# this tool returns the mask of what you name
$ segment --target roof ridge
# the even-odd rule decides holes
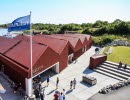
[[[5,54],[16,46],[20,43],[21,43],[21,40],[12,46],[7,50],[2,54]]]

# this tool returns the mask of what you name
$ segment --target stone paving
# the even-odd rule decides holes
[[[99,90],[107,85],[116,83],[119,81],[117,80],[103,75],[93,71],[89,69],[88,70],[90,55],[91,57],[94,53],[95,55],[95,47],[93,47],[90,49],[80,57],[78,59],[76,63],[69,64],[67,68],[62,71],[62,72],[58,74],[54,74],[54,73],[51,75],[50,82],[49,86],[45,88],[45,100],[53,100],[54,98],[53,96],[55,92],[56,86],[56,78],[59,77],[59,86],[58,91],[62,92],[62,91],[64,88],[67,92],[66,96],[66,100],[86,100],[92,96],[99,91]],[[0,94],[0,96],[6,98],[2,100],[22,100],[22,96],[21,98],[17,93],[17,95],[13,93],[12,89],[8,86],[10,86],[6,80],[3,83],[3,80],[0,76],[0,83],[2,83],[2,84],[7,91],[7,93],[5,94]],[[90,85],[86,83],[82,82],[82,76],[84,75],[89,75],[94,77],[97,78],[97,84],[93,86]],[[75,77],[77,81],[76,89],[70,90],[70,81],[74,79]],[[47,84],[45,80],[45,77],[50,73],[46,72],[45,71],[45,76],[43,77],[43,81],[42,85],[44,88]],[[41,99],[36,99],[39,100]]]
[[[62,92],[62,89],[65,89],[67,92],[66,96],[66,100],[86,100],[96,93],[102,88],[110,84],[113,84],[118,82],[118,80],[103,75],[93,71],[89,69],[88,70],[90,56],[92,56],[95,52],[95,47],[93,47],[90,49],[80,57],[78,59],[76,63],[69,64],[67,68],[60,73],[55,75],[50,78],[50,82],[49,86],[45,88],[45,100],[53,100],[54,98],[53,96],[55,92],[56,84],[56,79],[58,76],[60,80],[59,82],[59,86],[58,91]],[[97,84],[93,86],[90,85],[86,83],[82,82],[82,76],[84,75],[89,75],[95,77],[97,80]],[[75,77],[77,81],[76,89],[70,90],[70,81],[74,79]],[[46,82],[45,80],[42,84],[42,86],[46,86]]]
[[[23,100],[21,96],[20,97],[18,93],[16,94],[13,93],[13,89],[11,87],[10,83],[4,78],[0,75],[0,84],[2,84],[2,85],[6,91],[4,94],[0,93],[0,98],[1,96],[2,100]]]

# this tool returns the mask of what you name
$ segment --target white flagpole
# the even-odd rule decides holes
[[[31,90],[33,91],[33,86],[32,79],[33,75],[32,70],[32,38],[31,25],[31,10],[30,12],[30,61],[31,69],[30,67],[31,75]],[[33,92],[31,93],[33,94]]]

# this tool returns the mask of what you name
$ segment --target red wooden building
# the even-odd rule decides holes
[[[33,48],[32,53],[33,54],[32,58],[32,62],[33,68],[32,67],[33,73],[33,77],[35,77],[40,74],[51,68],[57,72],[58,73],[60,72],[68,66],[68,61],[74,60],[78,58],[80,56],[86,51],[90,48],[92,43],[91,36],[87,35],[73,34],[74,35],[69,34],[71,35],[37,35],[33,36],[33,40],[32,47]],[[30,54],[30,40],[29,36],[23,35],[19,35],[11,39],[4,37],[0,37],[0,71],[4,72],[5,74],[9,76],[10,79],[17,83],[22,83],[23,87],[26,91],[29,96],[31,93],[31,82]]]

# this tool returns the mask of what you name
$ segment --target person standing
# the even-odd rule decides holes
[[[59,96],[57,92],[55,92],[54,96],[54,100],[59,100]]]
[[[39,99],[39,92],[37,88],[34,90],[34,94],[37,100],[38,97]]]
[[[20,87],[18,88],[20,96],[22,96],[23,95],[23,91],[22,87]]]
[[[58,89],[59,79],[59,77],[57,77],[56,84],[56,89]]]
[[[41,90],[40,95],[41,100],[44,100],[44,94]]]
[[[66,93],[65,89],[63,89],[63,100],[65,100],[65,97]]]
[[[61,91],[59,98],[59,100],[63,100],[63,93]]]
[[[70,84],[70,89],[72,89],[73,81],[71,79]]]
[[[75,90],[76,83],[76,79],[74,77],[73,84],[74,87],[73,87]]]
[[[47,79],[47,87],[48,87],[50,79],[50,76],[48,76]]]
[[[18,87],[16,83],[14,86],[14,92],[16,95]]]
[[[41,84],[43,83],[39,82],[38,84],[39,92],[41,89]]]

